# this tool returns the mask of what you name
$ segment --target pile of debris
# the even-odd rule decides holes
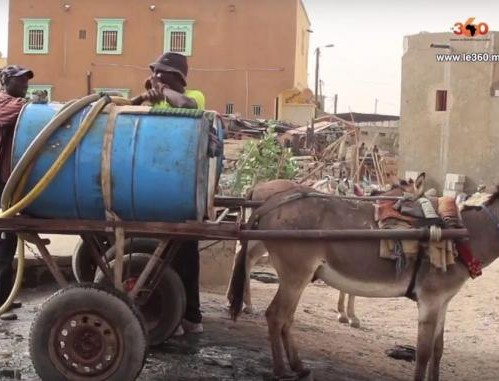
[[[340,183],[349,184],[349,189],[353,193],[353,185],[357,184],[368,193],[373,189],[385,189],[397,175],[398,120],[393,117],[387,123],[377,124],[370,120],[357,122],[344,119],[334,115],[327,115],[316,119],[306,126],[294,126],[290,124],[273,121],[243,119],[230,115],[224,117],[227,134],[224,151],[224,174],[221,180],[221,189],[229,189],[237,171],[237,163],[248,139],[260,139],[271,126],[277,134],[277,139],[281,146],[290,148],[293,154],[293,159],[299,168],[296,181],[308,185],[327,178],[331,187],[337,187]],[[355,114],[357,117],[364,114]]]

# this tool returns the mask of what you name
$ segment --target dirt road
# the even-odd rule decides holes
[[[355,329],[339,324],[336,320],[336,305],[337,291],[315,284],[308,287],[299,307],[295,324],[295,330],[303,358],[313,368],[317,380],[388,380],[411,380],[414,364],[389,358],[384,351],[398,344],[415,345],[417,308],[414,303],[405,299],[370,299],[358,298],[357,311],[362,327]],[[265,320],[262,312],[254,316],[243,316],[236,324],[229,320],[224,307],[225,301],[223,295],[203,292],[202,297],[206,332],[198,336],[173,339],[153,351],[148,359],[140,380],[239,380],[252,381],[269,379],[271,367]],[[499,278],[499,263],[485,270],[484,275],[476,280],[469,281],[450,305],[445,333],[446,341],[442,367],[442,380],[473,380],[490,381],[499,379],[499,306],[497,293]],[[29,326],[39,305],[52,290],[27,290],[23,295],[25,305],[17,322],[0,322],[0,370],[5,371],[15,369],[20,371],[24,380],[38,380],[32,368],[28,352]],[[272,298],[276,285],[252,281],[254,304],[263,311]]]

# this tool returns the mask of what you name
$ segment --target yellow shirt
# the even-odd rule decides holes
[[[205,98],[202,92],[198,90],[185,90],[184,95],[189,98],[193,99],[196,103],[197,105],[197,109],[205,110]],[[155,107],[163,108],[167,109],[172,107],[169,103],[165,101],[162,101],[156,104],[155,103]]]

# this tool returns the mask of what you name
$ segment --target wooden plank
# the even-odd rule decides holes
[[[160,237],[164,237],[170,235],[182,238],[187,238],[198,237],[201,239],[237,239],[237,226],[233,223],[227,223],[213,224],[196,222],[178,223],[152,222],[120,221],[71,220],[61,219],[43,219],[24,217],[9,218],[0,219],[0,230],[20,232],[33,232],[45,234],[70,234],[79,235],[83,233],[96,232],[111,232],[117,227],[122,227],[125,229],[127,236]]]

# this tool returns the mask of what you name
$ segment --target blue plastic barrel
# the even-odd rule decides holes
[[[208,144],[210,122],[205,118],[134,113],[130,106],[125,111],[118,114],[115,123],[111,160],[112,209],[121,219],[131,221],[149,221],[182,222],[189,220],[200,220],[205,216],[208,193],[208,173],[209,169]],[[97,118],[88,133],[52,182],[23,213],[37,218],[59,218],[105,220],[105,210],[101,185],[101,164],[104,134],[108,121],[109,113],[103,112]],[[57,104],[28,104],[22,111],[14,134],[12,167],[14,167],[33,139],[63,105]],[[49,140],[37,159],[26,187],[26,191],[32,188],[51,166],[74,134],[90,106],[73,116],[66,126],[59,129]],[[221,157],[217,167],[220,172]]]

